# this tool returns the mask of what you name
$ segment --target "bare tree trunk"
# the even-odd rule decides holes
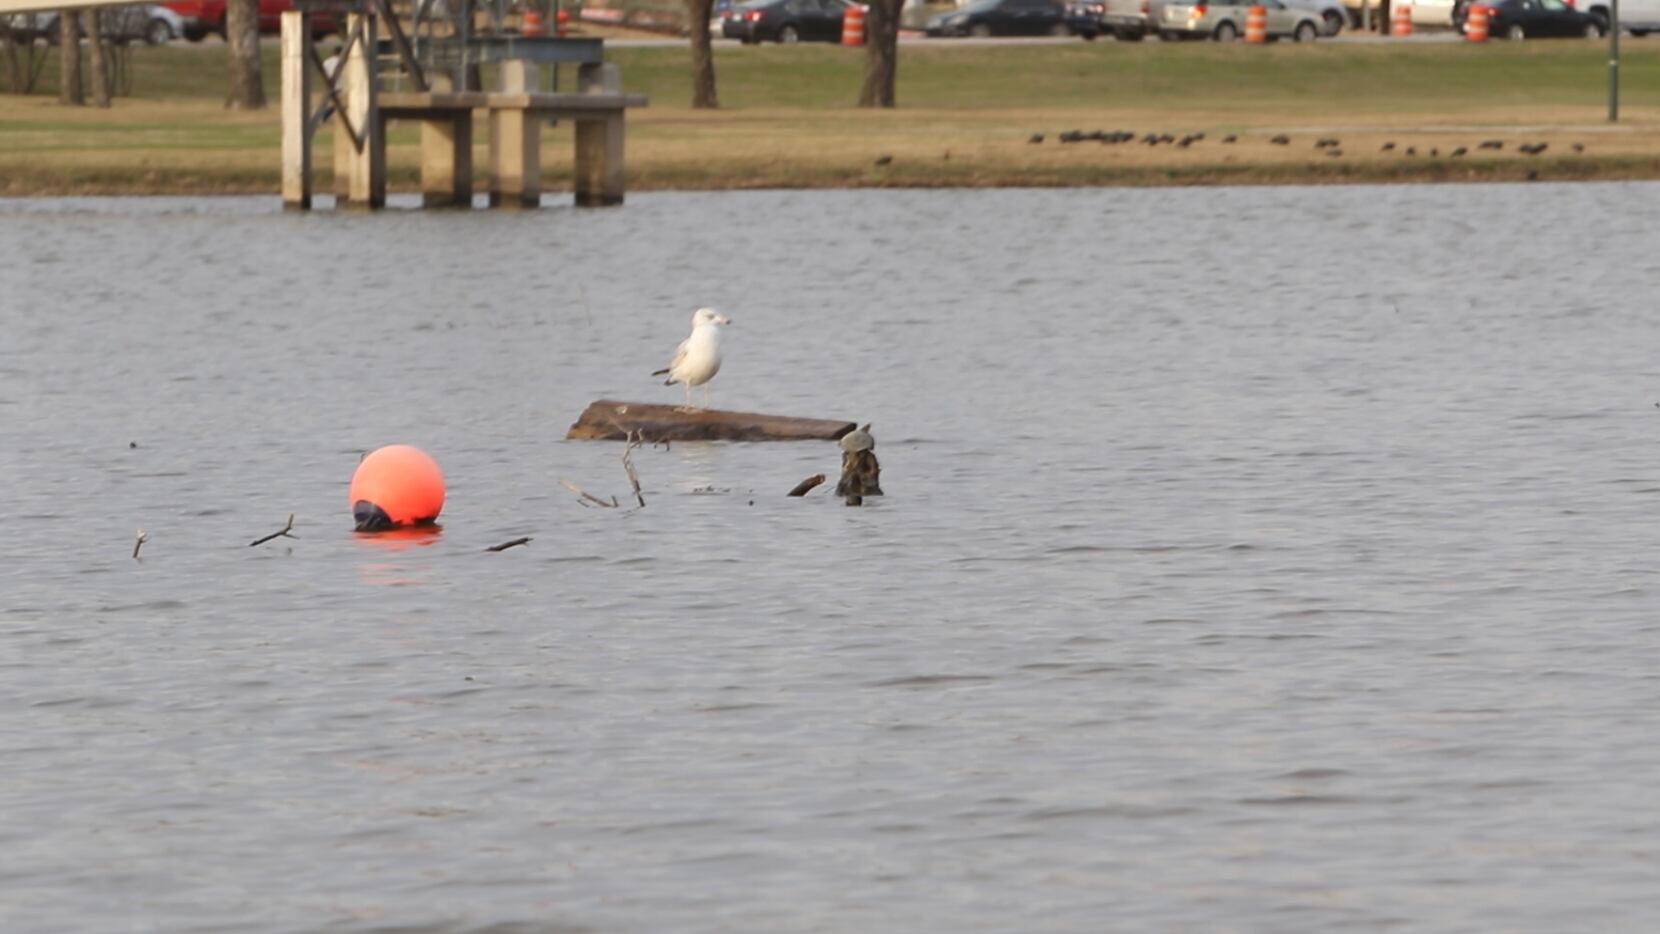
[[[81,70],[79,10],[63,10],[59,12],[60,43],[61,44],[59,102],[66,105],[83,106],[85,101]]]
[[[262,109],[267,105],[263,90],[259,46],[257,0],[227,0],[226,32],[229,51],[229,81],[226,108],[248,110]]]
[[[693,81],[693,93],[692,108],[697,109],[714,109],[719,108],[709,26],[713,8],[713,0],[685,0],[690,29]]]
[[[112,86],[106,46],[102,37],[100,9],[87,10],[87,36],[92,58],[93,99],[95,106],[102,108],[110,108]]]
[[[866,60],[864,80],[858,103],[859,107],[876,107],[891,108],[896,107],[897,39],[904,0],[871,0],[866,19]]]
[[[6,22],[0,22],[0,54],[3,54],[8,92],[15,94],[24,93],[23,86],[25,81],[23,65],[18,55],[18,50],[11,26]]]

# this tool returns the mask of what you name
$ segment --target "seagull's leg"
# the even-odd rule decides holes
[[[704,405],[703,407],[706,411],[710,405],[710,385],[707,381],[704,385]]]

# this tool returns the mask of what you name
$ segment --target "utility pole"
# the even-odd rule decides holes
[[[1609,78],[1609,98],[1608,121],[1612,123],[1618,121],[1619,87],[1619,35],[1620,31],[1619,0],[1611,0],[1609,29],[1610,43]]]

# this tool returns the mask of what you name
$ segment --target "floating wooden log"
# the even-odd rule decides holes
[[[567,432],[566,439],[589,440],[628,440],[631,432],[638,432],[641,440],[650,444],[672,441],[766,441],[837,440],[857,427],[853,421],[816,419],[714,410],[689,410],[676,406],[599,399],[589,405]]]

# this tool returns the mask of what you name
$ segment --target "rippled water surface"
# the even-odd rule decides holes
[[[1656,185],[639,195],[619,211],[285,216],[272,200],[0,202],[0,928],[9,931],[1013,931],[1645,930],[1660,915],[1654,790],[1660,779],[1660,494]],[[717,407],[874,422],[888,496],[862,509],[782,495],[804,476],[837,469],[834,444],[679,444],[635,451],[646,508],[585,509],[559,481],[627,500],[620,444],[562,440],[590,399],[678,400],[646,374],[663,364],[699,303],[732,316]],[[441,535],[410,540],[353,536],[345,489],[362,452],[393,441],[426,447],[450,478]],[[295,514],[297,538],[247,547]]]

